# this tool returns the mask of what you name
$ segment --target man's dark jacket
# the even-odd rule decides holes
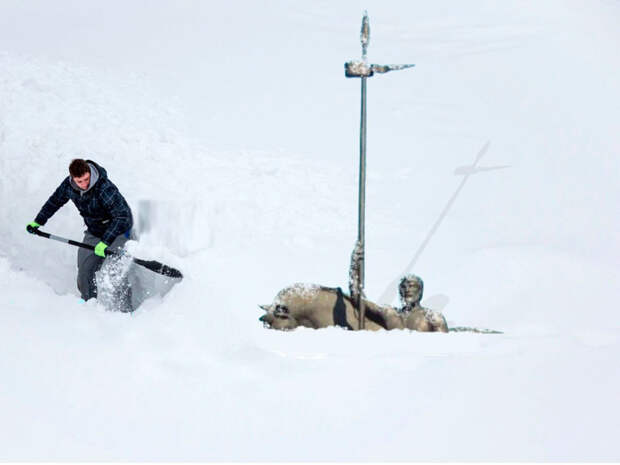
[[[73,201],[84,220],[89,232],[100,239],[108,245],[112,244],[116,237],[129,232],[133,225],[133,219],[130,207],[115,185],[108,179],[106,170],[91,160],[86,160],[91,169],[91,182],[87,190],[81,190],[72,180],[70,175],[64,180],[44,205],[34,221],[43,226],[69,199]]]

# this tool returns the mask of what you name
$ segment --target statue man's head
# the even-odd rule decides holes
[[[401,279],[399,286],[399,291],[401,300],[404,305],[418,305],[422,298],[424,285],[421,278],[412,274],[408,274]]]

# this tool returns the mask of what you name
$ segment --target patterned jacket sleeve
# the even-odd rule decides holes
[[[102,190],[100,196],[102,203],[112,217],[110,224],[102,236],[102,241],[108,245],[112,244],[116,237],[129,231],[133,225],[133,219],[130,207],[116,186],[112,182],[108,180]]]
[[[45,225],[48,220],[64,205],[69,201],[69,194],[68,190],[70,187],[68,178],[66,178],[49,198],[43,206],[34,221],[41,225]]]

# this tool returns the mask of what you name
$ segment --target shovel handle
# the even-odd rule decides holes
[[[29,225],[27,227],[27,231],[38,236],[54,240],[75,246],[94,251],[95,246],[81,242],[75,241],[54,235],[40,230]],[[115,255],[116,253],[112,251],[106,249],[105,252],[106,256],[111,255]]]
[[[133,257],[132,261],[156,273],[173,278],[183,279],[183,275],[180,271],[157,261],[148,261]],[[27,225],[27,232],[46,238],[94,251],[95,246],[65,238],[41,231],[37,228]],[[117,252],[110,251],[106,248],[105,253],[107,255],[117,255]]]

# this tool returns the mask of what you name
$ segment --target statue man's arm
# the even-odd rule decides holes
[[[366,299],[364,299],[364,303],[366,318],[377,323],[387,329],[402,328],[402,323],[397,313],[390,307],[384,307]]]
[[[403,327],[402,321],[395,310],[393,308],[381,306],[371,301],[367,300],[362,290],[361,298],[363,298],[366,317],[387,329],[399,328]],[[363,250],[360,242],[357,240],[351,256],[351,262],[349,274],[349,290],[352,302],[357,309],[360,301],[359,289],[361,265],[364,258]]]
[[[363,249],[360,242],[357,240],[351,255],[351,261],[349,273],[349,292],[352,299],[356,306],[359,304],[360,295],[359,295],[361,276],[361,268],[364,257]]]

